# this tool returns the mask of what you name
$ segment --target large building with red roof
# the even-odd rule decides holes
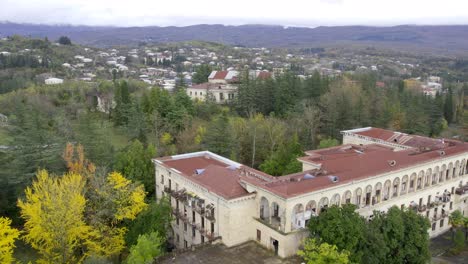
[[[371,219],[374,210],[385,211],[392,206],[410,208],[429,218],[431,222],[430,235],[435,236],[449,229],[448,214],[458,209],[468,216],[468,143],[452,140],[430,138],[371,127],[343,131],[343,145],[325,149],[306,151],[305,156],[298,159],[303,165],[303,171],[289,175],[275,177],[207,151],[158,158],[153,160],[156,168],[156,193],[158,197],[165,195],[170,197],[175,219],[172,225],[171,239],[178,248],[185,248],[204,243],[221,242],[230,247],[253,239],[284,257],[295,254],[302,240],[308,235],[306,226],[310,218],[318,215],[329,206],[350,203],[357,205],[357,211],[364,217]]]

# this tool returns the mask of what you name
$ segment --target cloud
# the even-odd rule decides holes
[[[179,26],[204,23],[237,25],[250,23],[277,24],[292,26],[349,25],[443,24],[468,24],[468,1],[464,0],[314,0],[292,0],[279,2],[260,0],[253,1],[249,0],[224,1],[212,0],[183,1],[179,0],[164,1],[146,0],[7,0],[1,0],[0,19],[15,22],[58,24],[133,26],[157,25],[162,26]]]

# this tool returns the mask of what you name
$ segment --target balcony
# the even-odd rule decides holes
[[[427,206],[425,205],[420,206],[418,208],[418,212],[423,212],[427,210]]]
[[[217,233],[213,232],[208,232],[207,231],[206,236],[210,242],[211,241],[212,241],[218,238],[219,237]]]
[[[468,194],[468,184],[466,184],[460,187],[455,189],[455,194],[460,195],[464,195]]]
[[[180,218],[180,211],[177,209],[173,208],[172,211],[172,213],[175,217]]]
[[[164,187],[164,192],[170,194],[172,194],[172,190],[167,186]]]

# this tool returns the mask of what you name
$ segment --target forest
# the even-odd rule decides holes
[[[303,80],[289,71],[266,80],[252,79],[242,72],[236,99],[225,106],[216,104],[208,98],[204,101],[193,101],[187,96],[184,82],[179,82],[172,93],[156,87],[151,88],[139,81],[120,79],[90,83],[72,81],[56,86],[32,85],[0,95],[0,113],[5,117],[0,124],[0,215],[5,222],[25,232],[24,242],[36,251],[43,262],[89,261],[101,258],[139,264],[139,250],[152,241],[158,241],[157,250],[164,251],[165,230],[170,220],[170,208],[165,201],[154,202],[154,169],[150,158],[202,150],[209,150],[276,176],[300,171],[301,165],[296,159],[306,150],[337,145],[340,141],[340,130],[369,126],[373,126],[435,137],[452,135],[466,141],[468,125],[468,114],[464,96],[468,94],[468,86],[454,83],[446,83],[447,91],[432,98],[406,87],[401,79],[389,82],[385,88],[376,87],[377,76],[373,74],[345,75],[333,78],[321,76],[318,72]],[[70,228],[68,245],[59,247],[52,243],[55,234],[50,234],[50,243],[44,243],[38,233],[43,232],[39,228],[46,220],[59,215],[66,218]],[[41,195],[52,199],[54,195],[66,195],[80,213],[73,217],[61,205],[53,206],[53,201],[41,214],[35,202]],[[65,194],[50,191],[59,186],[67,186]],[[207,69],[200,69],[201,81],[207,77]],[[155,221],[145,224],[151,218]],[[44,193],[47,188],[51,193]]]

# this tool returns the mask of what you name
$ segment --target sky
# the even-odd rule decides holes
[[[386,26],[407,24],[430,25],[453,24],[468,24],[468,0],[267,0],[156,0],[0,0],[0,21],[41,24],[62,24],[102,26],[182,26],[198,24],[222,24],[227,25],[264,24],[313,27],[322,26],[359,25]]]

